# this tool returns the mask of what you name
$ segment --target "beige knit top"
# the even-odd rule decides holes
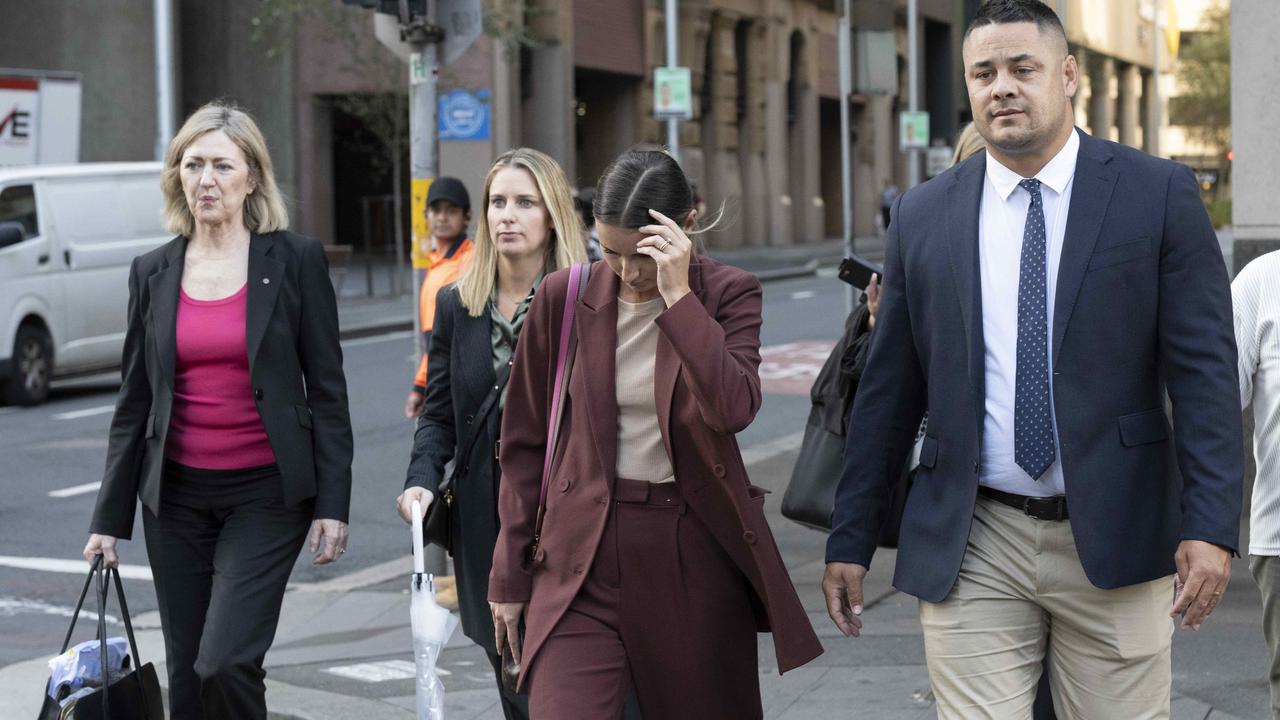
[[[659,329],[654,321],[666,308],[662,297],[638,304],[618,300],[617,339],[615,362],[616,368],[616,396],[618,407],[618,436],[617,477],[657,483],[674,482],[674,472],[661,435],[658,420],[654,379],[657,344]]]

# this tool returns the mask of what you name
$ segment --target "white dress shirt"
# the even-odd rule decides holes
[[[1252,494],[1249,554],[1261,556],[1280,556],[1280,434],[1280,352],[1280,251],[1272,251],[1250,262],[1232,282],[1233,315],[1239,362],[1239,381],[1242,410],[1252,404],[1254,423],[1254,454],[1256,462],[1256,476]]]
[[[979,483],[994,489],[1022,495],[1042,497],[1065,494],[1055,417],[1054,424],[1055,460],[1038,480],[1032,479],[1015,461],[1015,422],[1018,296],[1022,242],[1030,201],[1030,193],[1018,185],[1024,179],[988,154],[979,221],[979,243],[983,329],[985,344],[985,412]],[[1053,408],[1052,391],[1053,315],[1057,278],[1080,140],[1074,129],[1064,147],[1034,177],[1040,181],[1047,241],[1046,270],[1051,413]]]

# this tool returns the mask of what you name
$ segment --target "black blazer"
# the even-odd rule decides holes
[[[1202,540],[1235,550],[1242,500],[1243,452],[1229,278],[1193,174],[1187,167],[1079,132],[1080,143],[1053,308],[1053,398],[1071,525],[1083,570],[1097,588],[1118,588],[1173,574],[1179,540]],[[925,408],[930,412],[917,474],[904,507],[894,586],[933,603],[942,600],[953,586],[964,556],[978,491],[985,398],[983,316],[979,266],[979,217],[987,153],[981,153],[899,197],[886,240],[884,288],[867,367],[852,412],[827,561],[870,563],[889,482],[898,476]],[[1164,411],[1166,390],[1172,401],[1172,429]]]
[[[336,301],[321,242],[285,231],[252,236],[249,255],[246,334],[251,383],[261,419],[278,464],[287,506],[315,497],[315,518],[348,520],[353,444],[339,336]],[[106,467],[90,531],[120,538],[131,538],[137,496],[152,513],[159,515],[164,455],[173,401],[176,348],[176,313],[188,239],[179,236],[163,246],[134,259],[130,273],[127,329],[122,360],[122,383],[110,431]]]
[[[464,634],[488,649],[492,647],[494,631],[487,599],[489,574],[498,531],[497,490],[500,477],[495,451],[501,420],[496,407],[481,421],[474,416],[495,385],[492,357],[491,320],[488,311],[479,317],[470,316],[453,284],[439,290],[429,351],[428,370],[424,408],[415,433],[413,452],[404,487],[423,486],[438,495],[447,462],[455,461],[454,508],[451,525],[453,554]],[[473,433],[478,433],[468,457],[457,457],[460,445]]]

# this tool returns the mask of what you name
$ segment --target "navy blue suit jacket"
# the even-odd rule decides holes
[[[1242,497],[1243,456],[1229,279],[1192,172],[1187,167],[1078,132],[1081,139],[1053,309],[1053,393],[1071,527],[1084,570],[1094,586],[1111,589],[1173,574],[1175,548],[1181,539],[1205,540],[1235,550]],[[979,267],[979,209],[986,167],[985,151],[900,197],[887,236],[883,294],[867,367],[852,412],[826,560],[870,565],[891,479],[899,474],[925,408],[930,414],[917,477],[906,502],[893,585],[930,602],[942,601],[953,586],[963,559],[976,500],[985,403],[985,351]],[[1172,406],[1172,432],[1165,411],[1166,390]]]

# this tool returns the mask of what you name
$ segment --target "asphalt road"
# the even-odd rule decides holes
[[[72,573],[12,567],[16,563],[33,563],[42,567],[79,560],[96,494],[93,489],[57,498],[49,495],[101,480],[112,408],[118,384],[109,377],[56,387],[50,402],[35,408],[0,407],[0,638],[0,666],[56,652],[84,578],[74,564]],[[303,583],[324,581],[392,560],[408,552],[405,528],[391,505],[401,488],[411,445],[412,424],[402,417],[403,402],[416,365],[408,332],[345,341],[344,354],[355,440],[350,550],[337,565],[314,567],[305,551],[300,557],[291,580]],[[807,347],[810,353],[837,339],[844,319],[843,284],[826,273],[822,276],[766,284],[762,343],[767,347],[807,341],[821,341]],[[786,439],[802,430],[809,403],[794,380],[782,388],[791,394],[769,394],[755,424],[740,436],[744,449]],[[156,608],[149,581],[125,579],[132,615],[137,616]],[[122,563],[144,567],[147,563],[139,516],[134,540],[121,545]],[[87,638],[93,622],[76,635]],[[800,367],[800,376],[812,368]]]

